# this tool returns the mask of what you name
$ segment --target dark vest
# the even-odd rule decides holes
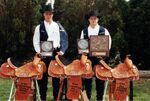
[[[40,41],[47,41],[48,37],[48,35],[45,28],[44,22],[43,21],[40,25]]]
[[[98,35],[105,35],[105,28],[101,26],[100,26],[99,30]],[[86,29],[83,29],[84,38],[87,39],[89,39],[88,34],[88,28],[84,28]]]

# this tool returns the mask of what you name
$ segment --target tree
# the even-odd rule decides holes
[[[139,68],[140,69],[149,69],[150,64],[149,66],[150,52],[149,54],[150,48],[150,40],[149,42],[150,37],[149,32],[150,34],[150,30],[149,28],[150,24],[150,20],[149,15],[150,17],[150,10],[149,12],[150,6],[150,1],[148,0],[130,0],[129,4],[130,6],[130,10],[128,16],[127,14],[125,19],[126,23],[126,27],[125,25],[126,33],[126,39],[128,43],[129,47],[128,48],[129,51],[133,57],[133,59],[135,62],[135,63]]]
[[[26,57],[30,57],[27,55],[31,55],[33,50],[32,47],[33,47],[32,44],[33,28],[36,22],[37,24],[39,16],[37,15],[39,15],[38,11],[40,6],[39,6],[40,1],[32,2],[31,0],[21,0],[23,1],[17,0],[1,0],[0,5],[0,23],[1,21],[0,28],[0,35],[1,33],[0,42],[0,50],[1,48],[0,55],[0,61],[3,61],[7,59],[5,58],[11,57],[15,57],[19,59],[25,58]]]

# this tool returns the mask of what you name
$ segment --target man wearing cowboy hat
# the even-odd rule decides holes
[[[46,4],[42,6],[41,14],[42,12],[44,19],[44,21],[42,23],[36,26],[33,38],[33,42],[34,48],[37,53],[40,53],[40,42],[43,41],[53,41],[54,53],[53,51],[54,55],[52,56],[48,56],[42,59],[45,63],[47,68],[47,70],[50,62],[50,61],[55,59],[55,55],[63,55],[68,47],[68,36],[66,32],[63,27],[59,24],[57,22],[53,21],[54,10],[51,5],[52,4]],[[42,101],[46,101],[46,96],[48,80],[48,74],[46,70],[46,73],[43,74],[43,78],[40,80],[38,80],[38,82],[40,90],[41,99]],[[57,98],[58,93],[59,89],[59,82],[60,80],[61,79],[52,77],[53,95],[55,101]]]
[[[109,50],[111,47],[111,37],[107,29],[99,25],[98,23],[100,19],[100,16],[98,12],[96,11],[92,11],[94,10],[90,11],[86,17],[87,21],[88,19],[89,25],[89,26],[81,31],[81,34],[80,39],[89,39],[91,35],[108,35],[109,37]],[[97,93],[96,98],[97,96],[97,101],[102,101],[103,97],[104,85],[105,82],[101,80],[100,80],[97,78],[95,78],[96,84],[96,89]],[[82,86],[85,88],[87,96],[90,100],[91,96],[92,84],[92,79],[84,79],[83,82],[84,85]],[[89,56],[89,60],[90,59],[92,63],[92,67],[93,67],[97,64],[99,64],[99,60],[98,58],[93,56]]]

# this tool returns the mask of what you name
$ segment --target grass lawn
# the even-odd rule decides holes
[[[133,97],[134,101],[150,101],[150,79],[141,79],[138,81],[134,81],[134,95],[133,93],[134,99]],[[0,79],[0,101],[7,101],[8,99],[11,87],[11,80],[4,79]],[[49,80],[49,84],[48,89],[49,87],[48,92],[47,101],[51,101],[52,97],[52,91],[51,80]],[[96,101],[96,96],[95,83],[93,83],[93,85],[92,96],[91,101]]]

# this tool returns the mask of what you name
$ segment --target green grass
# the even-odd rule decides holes
[[[0,79],[0,101],[7,101],[9,97],[9,93],[11,88],[11,81],[6,79],[7,80],[3,79]]]
[[[150,79],[141,79],[137,81],[134,81],[134,95],[133,93],[134,99],[133,97],[134,101],[150,101]],[[11,80],[4,79],[0,79],[0,101],[6,101],[8,100],[11,87]],[[47,101],[51,101],[52,97],[52,90],[51,81],[49,78],[49,82],[47,96]],[[93,81],[92,96],[91,101],[96,101],[96,95],[95,84]]]
[[[134,101],[150,101],[150,79],[141,79],[139,80],[134,82],[134,92],[133,97],[134,95]]]

